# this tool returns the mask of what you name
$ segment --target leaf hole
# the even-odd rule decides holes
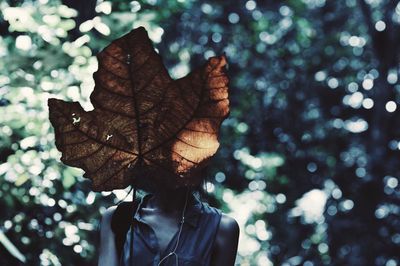
[[[79,123],[81,119],[80,117],[76,118],[77,117],[73,117],[73,122],[72,120],[73,125],[75,125]]]

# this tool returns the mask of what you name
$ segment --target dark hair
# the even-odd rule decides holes
[[[186,191],[187,187],[182,187],[174,189],[168,188],[168,186],[164,186],[161,184],[156,184],[149,178],[138,178],[135,183],[135,185],[137,192],[135,196],[135,200],[139,200],[145,195],[149,193],[167,193],[165,194],[174,193],[177,191]],[[208,202],[208,193],[206,189],[207,178],[203,178],[197,185],[193,185],[189,187],[193,195],[202,201]],[[202,176],[206,177],[206,172],[204,168],[201,171]],[[135,189],[132,184],[130,192],[131,192]]]

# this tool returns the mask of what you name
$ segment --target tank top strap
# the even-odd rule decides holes
[[[215,241],[222,215],[221,210],[211,206],[205,202],[201,202],[201,214],[200,218],[198,222],[198,226],[195,231],[191,236],[191,240],[190,243],[194,243],[196,252],[193,249],[193,253],[204,262],[204,265],[209,265]]]

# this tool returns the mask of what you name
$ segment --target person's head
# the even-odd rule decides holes
[[[192,194],[197,196],[201,200],[206,193],[205,188],[205,179],[199,179],[196,183],[185,186],[173,186],[170,184],[160,182],[156,182],[153,180],[159,180],[161,179],[145,178],[137,178],[135,184],[136,189],[140,190],[145,193],[156,194],[160,197],[166,199],[176,197],[182,197],[182,195],[186,195],[187,191]],[[203,177],[205,174],[203,171],[202,173]]]

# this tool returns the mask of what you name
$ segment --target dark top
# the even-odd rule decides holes
[[[219,209],[210,206],[206,203],[202,202],[192,195],[193,199],[188,202],[185,218],[180,238],[179,244],[176,251],[177,256],[170,256],[162,261],[161,265],[165,266],[170,265],[175,265],[178,258],[178,265],[205,266],[210,265],[211,255],[222,213]],[[142,204],[150,198],[152,194],[148,194],[141,199],[134,216],[135,221],[133,251],[133,265],[129,265],[130,232],[130,228],[125,236],[125,241],[120,259],[120,265],[125,266],[135,266],[139,265],[148,266],[156,266],[164,256],[172,252],[175,246],[177,237],[177,233],[172,238],[163,254],[160,254],[157,238],[151,226],[142,219],[140,209]]]

